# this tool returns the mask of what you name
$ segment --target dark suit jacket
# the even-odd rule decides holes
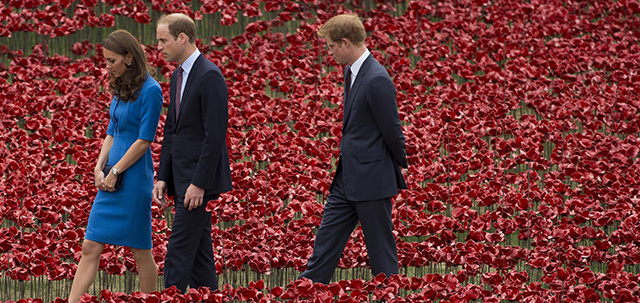
[[[397,194],[399,188],[407,188],[405,181],[398,166],[407,167],[405,140],[401,127],[397,106],[395,86],[385,68],[370,55],[365,60],[358,73],[349,95],[344,104],[342,137],[340,147],[341,163],[345,193],[348,199],[352,201],[374,200],[391,197]]]
[[[188,76],[181,102],[177,121],[175,117],[176,73],[172,75],[170,85],[170,103],[164,129],[164,140],[162,145],[158,179],[166,182],[168,195],[184,197],[188,186],[192,183],[197,186],[205,189],[205,197],[231,190],[231,181],[229,157],[226,142],[226,138],[228,119],[228,88],[220,69],[201,54],[196,60]]]

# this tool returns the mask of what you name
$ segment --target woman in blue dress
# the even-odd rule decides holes
[[[103,43],[103,53],[110,76],[110,90],[113,95],[109,113],[110,119],[106,135],[94,170],[95,184],[99,190],[92,207],[82,248],[82,255],[76,271],[69,297],[69,302],[77,302],[93,282],[97,274],[100,257],[105,244],[117,245],[130,247],[138,268],[141,291],[147,293],[156,290],[157,280],[157,267],[152,254],[151,221],[151,207],[154,172],[150,144],[154,141],[162,105],[163,96],[159,84],[150,74],[151,69],[147,62],[144,52],[137,39],[125,30],[117,30],[110,34]],[[121,187],[115,188],[116,181],[119,176],[123,178]],[[102,169],[110,166],[114,167],[105,174]]]

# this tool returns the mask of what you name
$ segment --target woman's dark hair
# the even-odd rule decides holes
[[[108,35],[103,44],[103,48],[123,56],[131,54],[133,58],[130,65],[128,65],[126,70],[122,76],[116,78],[112,77],[110,83],[110,92],[121,100],[126,101],[133,102],[137,99],[139,91],[142,87],[146,79],[148,73],[154,76],[155,72],[148,63],[144,52],[138,40],[126,30],[116,30]]]

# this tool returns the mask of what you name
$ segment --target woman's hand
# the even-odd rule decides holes
[[[117,180],[117,176],[113,175],[112,173],[108,173],[106,177],[104,178],[103,182],[103,186],[105,189],[105,191],[111,192],[115,191],[115,187],[114,189]]]
[[[104,178],[105,180],[104,172],[101,170],[95,169],[94,172],[94,182],[97,188],[103,191],[106,191],[106,188],[104,186]]]

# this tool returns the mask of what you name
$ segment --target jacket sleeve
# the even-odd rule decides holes
[[[166,113],[164,128],[164,134],[161,151],[159,167],[157,177],[157,181],[163,181],[168,182],[171,174],[171,147],[173,135],[173,123],[175,123],[175,118],[170,116],[173,115],[173,111],[171,109],[174,105],[171,96],[174,95],[170,93],[170,98],[169,109]],[[173,88],[174,80],[172,75],[171,83],[171,87],[170,92]]]
[[[407,168],[405,138],[402,132],[398,111],[396,99],[396,92],[394,84],[388,76],[380,74],[373,77],[368,83],[368,87],[366,88],[367,98],[366,98],[376,124],[382,136],[386,146],[397,165]]]
[[[226,147],[226,137],[228,121],[228,89],[223,76],[218,70],[212,69],[205,73],[198,89],[204,130],[204,137],[199,159],[191,183],[199,187],[207,189],[212,189],[216,171],[223,151]]]

